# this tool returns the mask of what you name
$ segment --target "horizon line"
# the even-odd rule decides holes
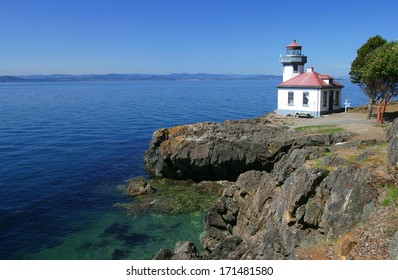
[[[159,74],[161,73],[142,73],[138,72],[132,73],[124,73],[111,72],[107,73],[77,73],[79,74],[64,73],[34,74],[0,74],[0,76],[7,76],[18,77],[25,76],[23,77],[30,76],[49,76],[58,75],[73,76],[96,75],[100,76],[103,75],[156,75],[160,76],[173,75],[228,75],[251,76],[281,76],[283,75],[274,74],[252,73],[248,74],[236,73],[218,73],[196,72],[174,72]]]

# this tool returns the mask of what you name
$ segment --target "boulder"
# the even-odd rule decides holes
[[[127,195],[132,196],[138,196],[155,192],[157,190],[149,184],[145,178],[141,177],[138,177],[130,179],[129,183],[125,191]]]
[[[199,257],[199,253],[196,248],[196,246],[191,242],[185,241],[181,241],[176,243],[173,255],[170,260],[187,260],[196,259]]]
[[[200,256],[199,252],[197,251],[196,247],[192,242],[186,241],[180,241],[175,244],[174,252],[172,252],[168,249],[160,249],[160,251],[154,256],[153,260],[189,260],[198,259]]]
[[[241,237],[237,236],[228,236],[220,242],[216,248],[214,249],[210,255],[206,256],[206,259],[222,260],[229,259],[239,259],[239,257],[234,257],[236,256],[231,255],[230,256],[231,252],[235,252],[237,248],[241,243],[242,241]]]

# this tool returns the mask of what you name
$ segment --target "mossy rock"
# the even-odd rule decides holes
[[[167,214],[178,214],[196,212],[205,212],[211,205],[220,192],[225,186],[227,182],[204,182],[197,184],[190,181],[181,181],[169,179],[147,179],[149,185],[154,187],[157,191],[143,196],[135,197],[129,202],[116,204],[115,206],[125,208],[132,215],[136,215],[152,213]]]

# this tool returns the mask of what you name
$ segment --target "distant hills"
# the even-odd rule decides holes
[[[72,75],[64,74],[42,75],[7,76],[0,76],[0,82],[68,82],[91,81],[134,81],[134,80],[173,81],[182,80],[180,81],[197,80],[281,80],[283,76],[273,75],[251,75],[229,74],[213,74],[199,73],[195,74],[183,73],[174,73],[172,74],[163,75],[151,74],[101,74],[103,75],[95,74]]]

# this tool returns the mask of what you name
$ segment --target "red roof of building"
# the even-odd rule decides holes
[[[342,88],[343,86],[339,83],[335,81],[333,81],[331,76],[326,75],[322,75],[314,71],[310,71],[312,72],[305,72],[282,83],[277,86],[279,89],[279,87],[284,88],[282,87],[290,88],[288,87],[315,88],[330,88],[337,87]],[[331,79],[332,83],[330,84],[322,80],[322,78],[325,79]]]
[[[296,40],[293,40],[291,44],[287,45],[286,48],[290,49],[301,48],[302,46],[297,43],[296,44]]]

